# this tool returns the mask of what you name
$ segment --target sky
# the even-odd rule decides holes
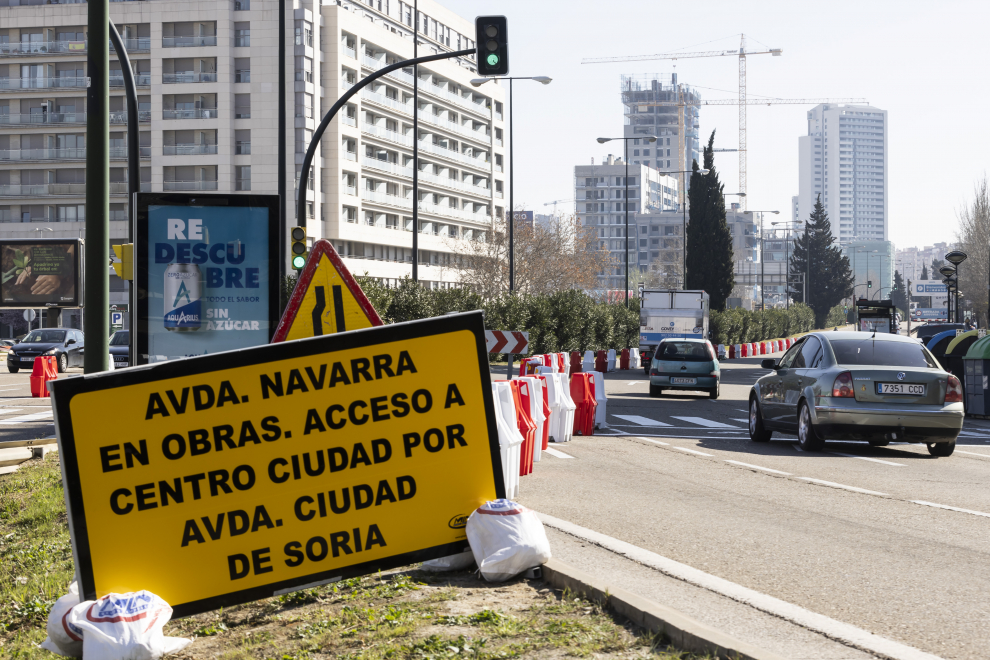
[[[581,65],[582,58],[739,48],[741,33],[746,35],[748,51],[782,47],[783,56],[757,55],[748,58],[748,97],[813,98],[865,98],[871,105],[888,111],[888,236],[898,249],[955,240],[959,210],[971,199],[975,183],[986,175],[990,144],[987,111],[990,106],[990,88],[985,81],[990,45],[985,27],[990,21],[990,2],[888,0],[809,2],[794,0],[671,2],[660,0],[626,0],[616,3],[586,0],[440,0],[446,6],[467,18],[485,14],[504,14],[508,18],[510,76],[552,76],[549,86],[530,81],[515,81],[514,124],[515,202],[539,213],[548,212],[559,199],[558,210],[573,211],[573,166],[601,161],[607,154],[621,155],[621,143],[596,144],[596,137],[622,135],[623,117],[619,94],[620,74],[677,72],[679,81],[696,87],[704,100],[738,98],[738,58],[724,57],[657,61]],[[748,105],[748,209],[789,213],[791,196],[798,194],[798,137],[807,133],[806,113],[812,105]],[[716,130],[715,147],[738,147],[738,105],[700,108],[702,143]],[[718,152],[714,162],[727,192],[738,192],[738,155]]]

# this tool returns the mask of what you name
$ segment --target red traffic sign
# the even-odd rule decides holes
[[[378,314],[329,241],[322,239],[315,242],[306,265],[301,273],[275,333],[272,343],[336,333],[384,325]]]
[[[529,352],[528,343],[529,343],[528,332],[504,331],[486,331],[486,344],[488,353],[515,354],[526,354]]]

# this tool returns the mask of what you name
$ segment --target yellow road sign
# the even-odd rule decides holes
[[[167,600],[180,616],[459,552],[466,548],[465,519],[472,510],[504,493],[481,312],[475,312],[296,342],[286,342],[54,382],[53,397],[75,555],[84,598],[147,589]],[[117,410],[113,432],[107,432],[105,410]],[[456,370],[443,357],[459,355]]]
[[[321,239],[315,243],[305,268],[302,272],[274,336],[272,343],[336,333],[382,325],[381,319],[330,243]]]

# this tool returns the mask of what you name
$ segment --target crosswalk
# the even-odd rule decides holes
[[[665,431],[690,429],[699,430],[699,427],[713,430],[724,430],[738,431],[746,430],[742,427],[696,416],[673,416],[669,417],[677,423],[670,423],[653,419],[638,415],[615,414],[610,416],[626,423],[614,423],[613,426],[638,428],[643,427],[663,428]],[[745,422],[746,420],[740,419],[735,421]]]
[[[0,425],[13,425],[41,421],[52,417],[53,412],[49,409],[38,412],[36,412],[10,417],[6,417],[0,418]],[[23,409],[6,409],[0,408],[0,415],[7,414],[14,412],[19,412]]]

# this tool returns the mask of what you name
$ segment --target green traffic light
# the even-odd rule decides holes
[[[298,255],[293,257],[292,261],[292,265],[294,269],[302,269],[305,265],[306,260],[304,256]]]
[[[493,67],[498,65],[499,61],[498,55],[494,53],[490,53],[486,58],[488,65]]]

